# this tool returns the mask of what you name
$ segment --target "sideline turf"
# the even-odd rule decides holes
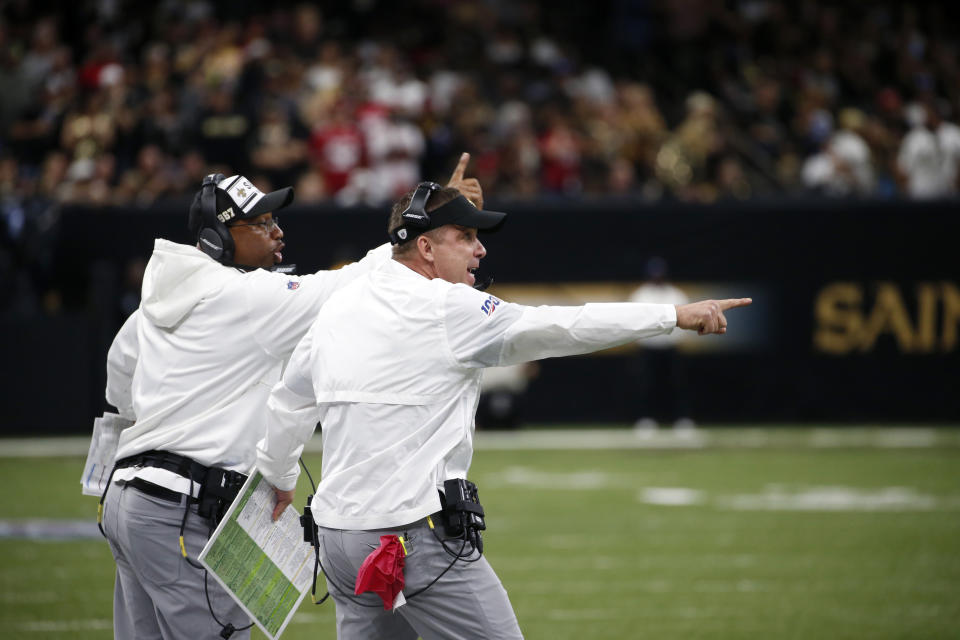
[[[472,471],[488,514],[487,555],[509,591],[526,637],[547,639],[602,638],[957,638],[960,627],[960,448],[948,446],[937,448],[881,449],[756,449],[545,451],[478,451]],[[13,638],[109,638],[113,566],[103,540],[52,542],[0,540],[0,629]],[[94,518],[96,500],[78,495],[82,458],[0,459],[0,477],[6,489],[0,497],[0,518]],[[311,640],[334,637],[332,605],[314,606],[307,601],[283,638]],[[666,496],[696,496],[692,506],[668,506],[643,502],[650,487],[692,489],[701,493],[667,492]],[[319,455],[307,459],[315,477],[319,472]],[[296,501],[298,508],[307,494],[303,477]]]

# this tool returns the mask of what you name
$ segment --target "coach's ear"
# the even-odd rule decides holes
[[[434,253],[432,240],[427,233],[423,233],[415,239],[417,251],[420,258],[428,263],[433,264],[436,258]]]

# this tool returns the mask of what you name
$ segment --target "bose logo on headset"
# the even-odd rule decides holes
[[[217,251],[222,251],[223,247],[211,241],[205,237],[201,237],[200,242],[208,246]]]

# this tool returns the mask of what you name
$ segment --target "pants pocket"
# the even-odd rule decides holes
[[[130,564],[141,579],[152,584],[163,585],[177,581],[186,562],[181,555],[179,545],[179,529],[183,514],[183,507],[142,493],[130,487],[112,487],[123,491],[116,514],[117,540]]]

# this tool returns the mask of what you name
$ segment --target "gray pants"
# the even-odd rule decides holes
[[[459,561],[431,587],[394,611],[385,611],[380,597],[371,593],[355,596],[354,590],[357,573],[364,559],[380,544],[380,535],[403,535],[407,543],[408,554],[404,566],[405,587],[402,593],[406,596],[424,587],[444,571],[453,559],[441,547],[424,520],[408,527],[382,530],[357,531],[320,528],[321,553],[326,571],[337,585],[333,586],[328,578],[328,588],[336,604],[337,631],[339,640],[415,640],[418,636],[425,640],[474,640],[489,639],[506,640],[523,639],[505,589],[485,558],[469,563]],[[461,541],[448,541],[447,546],[455,551],[460,549]],[[338,587],[348,591],[349,600]]]
[[[190,565],[181,555],[178,542],[180,525],[184,512],[183,505],[144,494],[135,488],[114,482],[109,488],[104,508],[103,525],[117,566],[114,600],[114,634],[117,639],[153,639],[220,638],[221,628],[211,616],[204,591],[204,571]],[[213,578],[208,577],[208,587],[210,602],[219,620],[240,627],[249,624],[250,619]],[[198,516],[194,504],[184,532],[184,543],[188,554],[194,562],[209,537],[209,521]],[[250,630],[233,634],[232,639],[248,639]]]

